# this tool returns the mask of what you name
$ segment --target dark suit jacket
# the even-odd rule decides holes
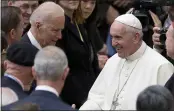
[[[22,42],[26,42],[32,44],[30,40],[29,39],[28,34],[27,36],[27,31],[22,37],[20,41]],[[32,84],[31,89],[28,91],[26,91],[27,94],[31,94],[31,92],[35,89],[36,85],[36,81],[34,80]]]
[[[19,99],[22,99],[26,97],[27,95],[23,90],[21,86],[21,84],[20,86],[17,82],[10,78],[5,76],[3,76],[1,80],[3,82],[1,83],[2,85],[0,86],[4,87],[8,87],[14,91],[17,95]]]
[[[9,105],[2,107],[2,110],[13,110],[11,109],[18,105],[26,103],[32,103],[38,105],[40,111],[41,110],[48,110],[46,111],[50,110],[48,111],[59,110],[74,110],[71,108],[72,107],[62,102],[59,97],[58,97],[54,94],[50,92],[46,91],[38,90],[34,91],[31,94],[31,95],[24,99]]]
[[[62,39],[58,41],[56,45],[62,48],[65,52],[67,56],[70,69],[70,72],[65,82],[65,84],[62,92],[61,97],[63,100],[71,105],[72,104],[76,104],[77,108],[81,106],[86,100],[88,93],[91,87],[96,79],[98,75],[98,63],[97,56],[90,39],[88,38],[87,33],[84,28],[83,25],[79,25],[79,28],[83,37],[84,41],[83,43],[81,40],[78,31],[75,25],[70,22],[70,18],[66,16],[65,25],[65,27],[63,31],[62,32]],[[94,55],[93,61],[91,58],[91,54],[95,54]]]
[[[22,37],[20,41],[23,42],[31,43],[31,41],[30,41],[28,36],[27,33],[27,31]]]
[[[173,74],[170,79],[169,79],[165,85],[165,87],[169,89],[169,90],[172,94],[174,97],[174,74]]]

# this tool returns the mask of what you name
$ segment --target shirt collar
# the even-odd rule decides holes
[[[40,50],[41,49],[42,49],[41,45],[40,45],[33,35],[30,30],[29,30],[27,34],[29,38],[30,42],[31,40],[32,45],[33,45]]]
[[[147,46],[145,42],[143,40],[141,47],[133,54],[127,57],[126,59],[131,61],[135,60],[139,58],[143,55],[145,51]]]
[[[16,77],[12,75],[5,73],[5,75],[3,75],[13,80],[19,84],[22,88],[24,91],[24,86],[22,82]]]
[[[55,88],[54,90],[54,88],[47,85],[38,85],[35,90],[41,90],[48,91],[55,94],[57,96],[59,96],[59,94],[56,90]]]
[[[168,16],[164,23],[164,27],[166,28],[170,28],[168,27],[170,26],[172,22],[169,16]]]

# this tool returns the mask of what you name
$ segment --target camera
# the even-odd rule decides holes
[[[165,45],[166,38],[166,34],[167,30],[166,28],[162,28],[159,32],[160,36],[159,39],[161,44],[164,45]]]

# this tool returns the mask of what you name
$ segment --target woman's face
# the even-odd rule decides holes
[[[94,9],[96,4],[96,0],[82,0],[81,3],[81,7],[82,13],[84,18],[86,19],[90,16]]]
[[[64,9],[69,10],[76,10],[78,8],[79,4],[79,0],[60,0],[58,4],[60,4]]]

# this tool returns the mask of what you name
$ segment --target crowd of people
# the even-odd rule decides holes
[[[135,8],[133,4],[137,0],[110,0],[106,1],[94,0],[29,0],[22,1],[16,0],[7,0],[1,2],[1,94],[1,109],[4,110],[152,110],[160,110],[164,111],[169,110],[174,110],[174,58],[174,5],[166,6],[161,6],[164,12],[163,18],[158,15],[154,10],[149,10],[149,17],[151,16],[153,24],[148,24],[149,28],[148,33],[142,20],[138,16],[134,14]],[[160,32],[162,28],[167,29],[164,42],[160,40],[161,36]]]

